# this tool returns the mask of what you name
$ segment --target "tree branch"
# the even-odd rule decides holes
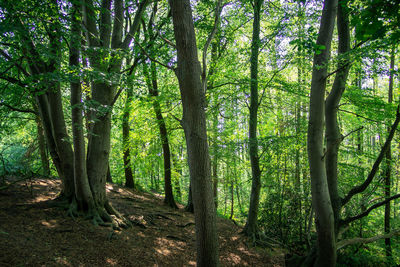
[[[36,111],[27,109],[23,109],[17,108],[3,102],[0,102],[0,106],[2,106],[6,107],[11,110],[14,111],[15,111],[23,113],[30,113],[35,115],[38,116],[38,113]]]
[[[350,200],[353,196],[364,191],[370,184],[379,168],[380,164],[384,158],[385,154],[389,147],[393,138],[397,128],[400,121],[400,104],[397,108],[395,121],[392,126],[389,135],[376,160],[368,176],[364,182],[363,183],[352,188],[349,192],[342,200],[342,206],[346,205]]]
[[[127,49],[128,48],[130,43],[134,38],[134,36],[138,30],[141,22],[142,15],[145,10],[146,6],[151,2],[148,0],[143,0],[139,5],[137,10],[129,32],[123,41],[121,45],[122,50],[123,49]]]
[[[400,235],[400,229],[395,229],[397,230],[394,230],[389,233],[372,237],[368,238],[357,238],[341,240],[342,241],[337,242],[337,250],[349,245],[358,244],[363,243],[361,244],[371,243],[379,240],[382,239],[390,238],[396,235]]]
[[[213,28],[207,39],[206,43],[203,49],[202,59],[202,63],[203,67],[201,77],[202,75],[202,83],[203,91],[206,92],[207,80],[207,51],[210,44],[217,30],[219,24],[220,16],[222,11],[221,4],[222,0],[218,0],[216,6],[214,23]]]
[[[362,218],[366,216],[373,210],[379,207],[384,205],[389,202],[395,199],[400,198],[400,194],[397,194],[393,196],[384,200],[373,205],[365,211],[360,214],[355,216],[349,217],[340,221],[340,224],[341,226],[346,225],[354,221]]]

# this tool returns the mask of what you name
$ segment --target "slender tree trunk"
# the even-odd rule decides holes
[[[174,188],[176,193],[176,196],[179,201],[181,201],[182,197],[181,187],[181,183],[180,181],[182,174],[182,167],[180,166],[179,159],[180,161],[179,157],[172,153],[171,154],[172,162],[176,173],[178,174],[173,181]]]
[[[216,209],[218,208],[218,155],[219,151],[218,140],[218,118],[219,110],[217,106],[215,105],[213,113],[213,124],[212,128],[214,133],[213,136],[212,149],[213,153],[212,162],[212,168],[213,188],[213,193],[214,201]],[[213,102],[218,102],[215,98]],[[218,97],[214,96],[214,98]]]
[[[219,265],[218,251],[218,243],[216,225],[216,212],[213,197],[210,163],[207,138],[206,119],[204,107],[204,103],[205,97],[200,78],[201,76],[201,69],[198,60],[197,49],[192,14],[189,0],[170,0],[169,2],[171,7],[177,51],[178,65],[176,72],[178,79],[180,88],[183,107],[183,117],[182,121],[186,139],[188,155],[189,168],[192,187],[192,193],[194,205],[196,229],[197,266],[201,267],[206,266],[210,267]]]
[[[111,183],[113,183],[111,171],[110,164],[108,164],[107,172],[106,181],[106,182]]]
[[[317,246],[317,258],[314,266],[325,266],[327,267],[336,265],[336,250],[334,216],[330,198],[326,171],[324,159],[323,135],[324,131],[324,109],[327,69],[328,62],[330,53],[330,49],[337,7],[337,0],[325,0],[322,14],[320,27],[316,45],[319,49],[314,56],[310,100],[308,133],[307,144],[311,179],[312,203],[315,210],[316,217],[317,239],[316,248]]]
[[[247,236],[251,236],[254,238],[258,231],[257,223],[259,200],[261,184],[261,172],[259,164],[258,145],[257,133],[258,113],[259,102],[258,97],[258,59],[260,43],[260,23],[261,7],[263,3],[263,0],[255,0],[253,5],[254,15],[253,23],[252,46],[251,44],[250,73],[251,78],[250,85],[250,107],[249,130],[249,151],[252,173],[252,184],[249,209],[246,224],[243,231]]]
[[[124,108],[122,122],[123,144],[123,160],[124,164],[125,182],[125,186],[131,188],[135,188],[135,185],[132,170],[131,163],[132,157],[130,147],[131,146],[130,141],[130,126],[129,128],[130,115],[133,93],[131,88],[127,88],[126,93],[125,106]]]
[[[385,185],[385,198],[389,198],[391,194],[391,162],[392,158],[391,151],[391,147],[389,146],[386,153],[386,162]],[[394,46],[390,53],[390,71],[389,82],[388,99],[388,103],[393,103],[393,75],[395,59]],[[391,206],[389,201],[385,204],[384,227],[385,233],[389,233],[391,229],[390,225],[391,211],[390,212]],[[391,239],[386,237],[385,242],[385,247],[386,255],[388,258],[392,257]],[[390,127],[388,131],[390,134]]]
[[[188,193],[188,198],[187,203],[185,207],[185,210],[189,212],[194,213],[194,209],[192,193],[192,185],[190,181],[190,183]]]
[[[338,154],[340,145],[342,140],[342,136],[339,127],[337,115],[340,101],[343,93],[346,87],[346,83],[350,67],[347,54],[350,50],[350,37],[349,22],[346,7],[338,4],[337,21],[337,25],[339,42],[338,51],[339,62],[337,66],[338,71],[335,77],[331,92],[327,98],[325,111],[326,125],[326,132],[327,147],[325,155],[326,172],[330,196],[335,222],[335,234],[337,235],[339,228],[340,212],[342,204],[341,203],[341,198],[338,192],[338,187],[337,183],[338,179]]]
[[[154,63],[151,63],[150,70],[150,74],[145,64],[144,66],[144,72],[147,77],[147,84],[150,96],[153,98],[153,108],[156,116],[157,124],[159,129],[162,146],[163,153],[164,173],[164,192],[165,194],[164,203],[168,205],[173,208],[177,208],[173,195],[172,187],[171,174],[171,155],[169,142],[168,137],[167,129],[158,98],[159,97],[156,67]]]

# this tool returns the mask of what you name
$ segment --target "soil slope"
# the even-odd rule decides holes
[[[106,227],[94,226],[88,221],[83,218],[74,219],[66,216],[65,211],[52,205],[52,200],[59,194],[60,180],[34,178],[36,179],[18,182],[0,191],[0,266],[195,266],[195,247],[194,216],[182,209],[176,210],[164,206],[161,198],[148,193],[132,191],[114,184],[107,184],[108,195],[114,207],[132,221],[134,227],[120,231],[116,231]],[[251,247],[247,239],[240,234],[241,229],[229,220],[218,218],[218,225],[221,266],[284,266],[282,253],[274,251]],[[17,178],[7,177],[9,181]]]

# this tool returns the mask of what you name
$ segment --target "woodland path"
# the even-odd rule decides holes
[[[181,205],[179,210],[174,210],[164,205],[160,197],[147,193],[132,191],[114,184],[107,184],[108,195],[113,205],[133,223],[133,227],[119,231],[100,226],[96,227],[82,218],[74,219],[66,216],[65,211],[50,204],[59,192],[60,180],[36,178],[32,180],[15,183],[8,188],[0,191],[0,266],[184,266],[195,266],[195,255],[194,222],[193,214],[184,211]],[[240,234],[241,228],[231,221],[218,217],[218,227],[220,247],[220,260],[222,266],[284,266],[283,251],[257,248],[249,246],[248,240]],[[12,177],[6,178],[12,181]]]

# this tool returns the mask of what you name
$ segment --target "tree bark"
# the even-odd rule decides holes
[[[123,160],[124,164],[125,182],[125,186],[129,188],[135,188],[135,186],[132,169],[131,164],[132,157],[130,147],[131,146],[130,141],[130,129],[129,124],[130,118],[131,104],[133,95],[132,88],[127,88],[126,93],[125,106],[123,112],[122,123],[123,145]]]
[[[43,126],[39,116],[36,117],[37,130],[37,134],[39,146],[39,150],[41,161],[41,163],[43,171],[43,175],[48,176],[50,175],[50,170],[49,161],[48,157],[46,144]]]
[[[252,44],[251,43],[250,74],[251,78],[250,85],[250,100],[249,137],[249,151],[252,174],[252,183],[249,209],[246,224],[243,231],[247,236],[251,236],[254,238],[258,231],[257,223],[259,200],[261,184],[261,172],[259,164],[258,145],[257,133],[258,113],[259,102],[258,97],[258,59],[260,43],[260,23],[261,7],[263,3],[263,0],[255,0],[253,5],[254,15],[253,23]]]
[[[82,90],[79,77],[74,77],[70,84],[71,92],[71,105],[73,141],[74,149],[73,156],[74,172],[75,194],[78,209],[85,210],[89,209],[91,212],[95,207],[92,193],[89,184],[86,167],[86,162],[85,143],[83,129],[84,129],[82,113],[83,104],[82,101]],[[72,5],[71,20],[71,28],[70,49],[69,64],[72,69],[76,71],[79,70],[79,63],[81,40],[80,41],[81,29],[81,6],[77,3],[73,2]]]
[[[156,67],[153,61],[150,66],[150,74],[148,71],[146,66],[144,64],[144,71],[147,78],[147,83],[150,96],[153,98],[153,108],[156,116],[157,124],[159,129],[162,146],[163,153],[164,173],[164,192],[165,194],[164,203],[173,208],[178,208],[176,204],[173,196],[171,176],[171,155],[167,129],[158,98],[159,97]]]
[[[210,267],[219,265],[218,251],[218,243],[216,227],[216,213],[213,198],[213,193],[207,137],[206,120],[204,105],[205,97],[200,78],[201,76],[201,70],[198,58],[194,27],[193,22],[192,13],[189,0],[169,0],[171,8],[177,51],[178,65],[176,72],[179,83],[183,107],[183,117],[182,121],[186,139],[188,155],[189,168],[192,187],[192,192],[194,207],[196,230],[197,264],[199,267],[206,266]]]
[[[391,147],[389,146],[386,153],[386,162],[385,185],[385,197],[386,199],[390,198],[391,192],[391,162],[392,158],[391,151]],[[390,54],[390,69],[389,82],[388,99],[388,103],[393,103],[393,76],[395,56],[394,51],[394,47],[392,47]],[[385,204],[384,227],[384,232],[389,233],[391,229],[390,225],[391,211],[390,213],[391,206],[390,201]],[[390,237],[385,238],[385,248],[386,256],[390,258],[392,255],[391,241]],[[388,128],[388,132],[390,132],[390,128]]]
[[[337,20],[338,37],[339,41],[338,52],[339,62],[337,66],[338,71],[335,77],[332,89],[326,100],[325,116],[326,122],[326,127],[325,134],[327,142],[327,147],[325,156],[326,172],[330,196],[335,222],[335,235],[337,235],[339,230],[339,225],[341,206],[342,208],[341,198],[338,192],[338,155],[339,149],[342,139],[342,135],[339,128],[337,113],[342,95],[346,87],[346,83],[350,67],[350,64],[348,58],[348,53],[350,50],[350,35],[348,15],[345,7],[340,4],[338,5]]]
[[[316,45],[318,50],[314,53],[309,112],[308,136],[307,141],[308,155],[310,168],[312,199],[312,203],[315,210],[316,217],[317,239],[316,248],[317,246],[317,258],[314,266],[336,266],[336,245],[334,217],[329,191],[325,164],[324,159],[323,135],[324,131],[324,108],[327,72],[327,66],[329,58],[337,6],[337,0],[325,0],[321,20],[319,32]]]

